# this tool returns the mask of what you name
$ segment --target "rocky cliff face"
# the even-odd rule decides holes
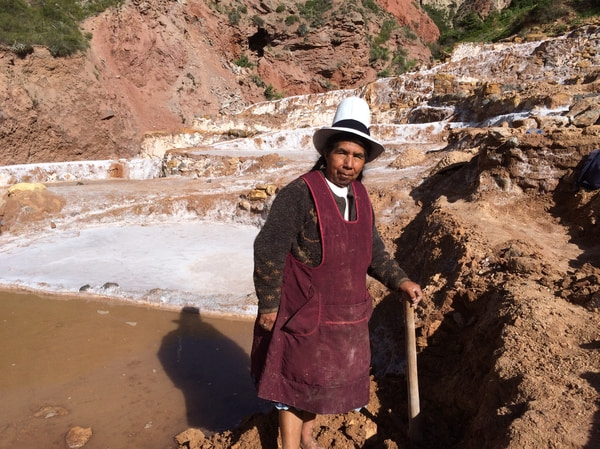
[[[141,136],[148,131],[170,131],[190,127],[195,116],[235,113],[250,104],[265,100],[265,96],[294,95],[358,87],[376,79],[379,72],[394,74],[408,67],[429,62],[430,52],[426,45],[438,37],[437,29],[430,19],[409,0],[392,1],[368,7],[348,2],[324,2],[321,10],[303,10],[294,2],[183,2],[133,0],[118,9],[108,11],[86,22],[84,28],[93,35],[88,53],[55,60],[44,48],[36,48],[33,54],[22,59],[5,49],[0,49],[0,133],[4,149],[0,161],[2,165],[54,161],[131,157],[139,152]],[[393,15],[403,27],[389,28],[389,14]],[[375,45],[379,53],[371,54]]]

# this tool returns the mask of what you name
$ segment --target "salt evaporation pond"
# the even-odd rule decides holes
[[[111,224],[74,230],[47,229],[41,234],[17,237],[0,236],[0,287],[38,291],[41,296],[0,291],[0,332],[5,348],[0,354],[0,388],[5,404],[0,420],[4,426],[0,436],[0,447],[36,448],[42,435],[47,448],[63,448],[68,429],[75,425],[93,428],[93,436],[86,446],[92,449],[111,447],[171,447],[174,435],[190,427],[197,427],[208,433],[234,428],[245,415],[265,410],[266,405],[257,399],[249,374],[249,353],[256,305],[252,282],[252,244],[258,227],[196,221],[147,225]],[[89,285],[85,292],[78,292],[83,285]]]
[[[257,313],[252,280],[252,243],[258,231],[257,227],[231,224],[195,221],[146,225],[120,225],[108,224],[76,230],[50,230],[43,235],[29,236],[3,243],[0,250],[0,286],[25,288],[29,290],[62,294],[107,297],[178,310],[185,306],[196,306],[202,314],[211,313],[223,315],[250,317]]]

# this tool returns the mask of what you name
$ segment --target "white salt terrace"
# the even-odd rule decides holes
[[[205,144],[198,132],[183,136],[151,137],[139,158],[117,161],[86,161],[0,167],[0,186],[24,181],[45,182],[49,190],[67,199],[61,216],[45,227],[0,235],[0,288],[22,288],[34,291],[109,298],[175,309],[190,305],[198,307],[203,314],[210,313],[228,316],[251,317],[256,314],[256,300],[252,283],[252,244],[264,217],[242,218],[235,212],[238,196],[259,184],[288,182],[311,167],[317,156],[311,141],[314,128],[267,132],[256,137]],[[386,154],[368,166],[368,183],[392,183],[401,178],[411,178],[417,185],[432,167],[428,166],[392,169],[388,165],[409,146],[423,152],[439,150],[445,145],[438,137],[446,126],[461,127],[459,123],[438,122],[419,125],[373,125],[373,135],[387,147]],[[263,169],[259,174],[240,172],[233,177],[195,178],[159,178],[166,149],[177,148],[176,141],[190,153],[234,157],[253,157],[275,153],[286,159],[280,166]],[[190,193],[195,196],[223,194],[222,202],[200,216],[187,208]],[[126,180],[110,180],[110,169],[115,162],[125,166]],[[166,212],[150,213],[154,204],[170,204]],[[141,207],[146,207],[143,213],[135,211]]]
[[[177,201],[177,191],[193,183],[198,195],[231,191],[233,197],[274,176],[281,180],[290,180],[310,168],[317,156],[311,143],[312,127],[293,131],[266,133],[257,138],[231,140],[188,150],[193,153],[247,158],[276,152],[288,161],[285,165],[256,175],[241,173],[230,179],[158,179],[163,157],[156,156],[117,162],[126,165],[128,180],[107,181],[113,161],[89,161],[0,167],[0,182],[9,180],[45,182],[49,190],[66,198],[67,203],[54,227],[25,233],[0,235],[0,286],[69,295],[104,297],[174,309],[193,304],[203,313],[250,317],[256,314],[256,301],[252,281],[252,243],[259,229],[260,217],[248,223],[220,210],[201,218],[187,211],[184,200],[180,209],[166,216],[135,215],[132,211],[139,202]],[[395,149],[403,142],[417,141],[424,143],[443,128],[442,124],[385,129],[380,140],[393,140]],[[384,160],[372,166],[373,177],[386,174]],[[136,179],[138,183],[136,196],[127,193]],[[387,163],[399,154],[392,148],[387,156]],[[223,209],[235,209],[235,203],[223,204]],[[432,147],[424,144],[423,151]]]

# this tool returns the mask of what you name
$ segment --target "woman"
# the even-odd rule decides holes
[[[313,169],[281,190],[274,201],[265,224],[254,242],[254,283],[259,302],[258,315],[255,323],[252,356],[252,373],[260,397],[274,402],[279,410],[279,423],[283,449],[314,449],[320,447],[312,435],[316,414],[344,413],[365,406],[369,400],[370,353],[368,323],[372,309],[372,301],[366,287],[367,273],[392,290],[403,292],[414,307],[422,299],[422,291],[387,253],[374,224],[374,217],[368,193],[360,181],[365,163],[371,162],[383,152],[383,146],[369,135],[370,111],[366,102],[356,96],[341,101],[331,126],[320,129],[313,135],[313,142],[321,157]]]

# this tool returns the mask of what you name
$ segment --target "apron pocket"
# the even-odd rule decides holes
[[[292,335],[301,336],[310,335],[316,331],[318,327],[321,310],[319,298],[313,292],[311,287],[308,299],[283,325],[281,330]]]

